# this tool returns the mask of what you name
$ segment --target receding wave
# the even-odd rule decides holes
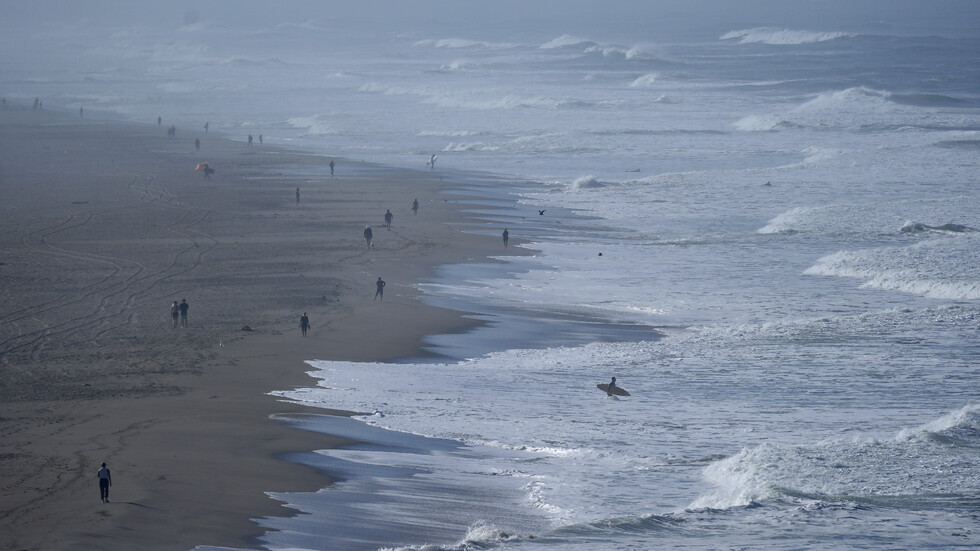
[[[795,30],[766,27],[732,31],[721,36],[719,40],[733,40],[737,39],[739,44],[760,43],[775,45],[798,45],[823,42],[857,36],[853,33],[841,32],[816,32],[801,30]]]

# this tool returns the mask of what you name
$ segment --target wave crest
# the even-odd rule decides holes
[[[592,175],[586,175],[578,178],[571,183],[570,188],[573,189],[588,189],[605,187],[606,184],[598,180]]]
[[[540,46],[540,49],[552,49],[563,48],[573,46],[579,46],[584,44],[589,45],[596,45],[595,42],[580,38],[573,35],[564,34]]]
[[[924,233],[928,232],[949,233],[964,233],[977,231],[976,229],[960,224],[948,223],[937,226],[932,226],[917,222],[912,221],[908,221],[899,229],[903,233]]]
[[[770,27],[756,28],[732,31],[721,36],[719,40],[729,40],[738,39],[738,44],[759,43],[774,45],[797,45],[823,42],[857,36],[853,33],[841,32],[817,32],[774,28]]]
[[[861,287],[903,292],[941,300],[980,300],[980,284],[974,267],[977,261],[975,233],[966,233],[953,237],[930,239],[909,247],[891,247],[854,251],[841,251],[821,258],[803,273],[809,275],[855,278],[863,281]]]
[[[946,500],[978,491],[980,480],[973,473],[974,451],[980,440],[980,405],[973,404],[918,428],[902,430],[897,438],[882,440],[867,438],[851,441],[838,440],[795,446],[764,444],[713,463],[704,469],[704,478],[716,487],[714,491],[697,499],[688,509],[743,507],[773,499],[785,498],[815,501],[858,502],[908,500],[919,501],[933,499]],[[897,472],[914,472],[918,475],[910,478],[891,476]]]
[[[494,49],[506,49],[516,47],[511,43],[498,43],[459,38],[449,38],[445,39],[429,39],[417,41],[413,46],[425,46],[437,48],[452,49],[481,48]]]

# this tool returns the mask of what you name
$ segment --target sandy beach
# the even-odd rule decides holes
[[[250,518],[290,513],[264,492],[315,490],[331,483],[324,474],[278,458],[286,454],[338,445],[340,440],[284,426],[269,415],[299,411],[301,407],[269,397],[267,392],[311,384],[304,359],[378,360],[424,354],[423,335],[464,330],[474,322],[460,313],[423,305],[415,286],[441,264],[504,254],[499,240],[462,233],[457,201],[437,171],[396,170],[339,159],[331,178],[326,158],[233,140],[215,133],[177,128],[175,139],[168,138],[168,124],[122,124],[11,105],[0,113],[0,404],[0,548],[15,550],[104,549],[189,549],[197,545],[252,547],[261,530]],[[109,504],[100,503],[96,471],[104,460],[113,474]],[[188,328],[172,327],[170,304],[185,298],[189,305]],[[194,168],[203,161],[217,170],[209,182]],[[383,301],[373,301],[378,276],[387,282]],[[313,328],[302,337],[298,318],[307,311]],[[361,232],[370,223],[376,244],[367,248]],[[391,230],[382,225],[386,208],[395,215]],[[409,209],[416,196],[421,206],[417,216]]]

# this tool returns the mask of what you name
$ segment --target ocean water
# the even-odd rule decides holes
[[[446,174],[473,198],[461,205],[473,218],[464,228],[497,240],[504,226],[534,254],[494,263],[445,266],[421,285],[431,303],[478,312],[486,325],[466,335],[433,335],[426,340],[437,359],[408,358],[391,364],[311,361],[310,386],[276,392],[285,399],[368,414],[351,419],[311,415],[284,419],[306,429],[356,437],[362,444],[338,450],[300,452],[292,459],[320,466],[340,480],[336,485],[311,493],[271,494],[294,511],[291,517],[259,519],[267,550],[390,549],[974,549],[980,547],[980,198],[980,7],[968,2],[826,2],[818,13],[799,3],[662,3],[561,4],[367,3],[375,18],[350,6],[293,4],[278,11],[250,4],[220,15],[206,6],[140,21],[131,13],[80,12],[44,20],[8,13],[0,56],[3,96],[23,104],[41,95],[46,106],[152,123],[160,116],[191,143],[204,124],[234,137],[263,134],[267,143]],[[633,396],[613,399],[594,388],[614,375]]]

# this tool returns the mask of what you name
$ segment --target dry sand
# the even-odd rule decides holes
[[[301,406],[272,399],[266,392],[311,384],[304,359],[384,360],[421,354],[422,335],[464,330],[473,323],[460,313],[423,305],[414,286],[440,264],[503,254],[500,241],[460,232],[458,205],[434,172],[387,169],[338,160],[336,178],[330,178],[325,158],[233,141],[215,134],[177,129],[177,138],[169,140],[165,126],[120,124],[14,107],[0,112],[0,478],[0,550],[119,549],[189,549],[197,545],[252,547],[261,530],[249,518],[290,513],[264,492],[314,490],[330,484],[324,474],[277,457],[339,444],[338,439],[290,428],[269,418],[274,413],[300,411]],[[96,470],[106,460],[114,481],[108,505],[99,502]],[[185,297],[190,305],[188,329],[172,327],[169,304]],[[205,160],[217,171],[209,183],[193,168]],[[302,337],[297,325],[304,310],[313,322],[309,337]],[[383,302],[372,301],[378,276],[388,281]],[[374,227],[375,247],[367,248],[360,232],[367,223]],[[395,213],[392,230],[382,227],[385,208]],[[322,177],[298,175],[312,167],[320,167]],[[417,216],[409,209],[415,196],[422,206]]]

